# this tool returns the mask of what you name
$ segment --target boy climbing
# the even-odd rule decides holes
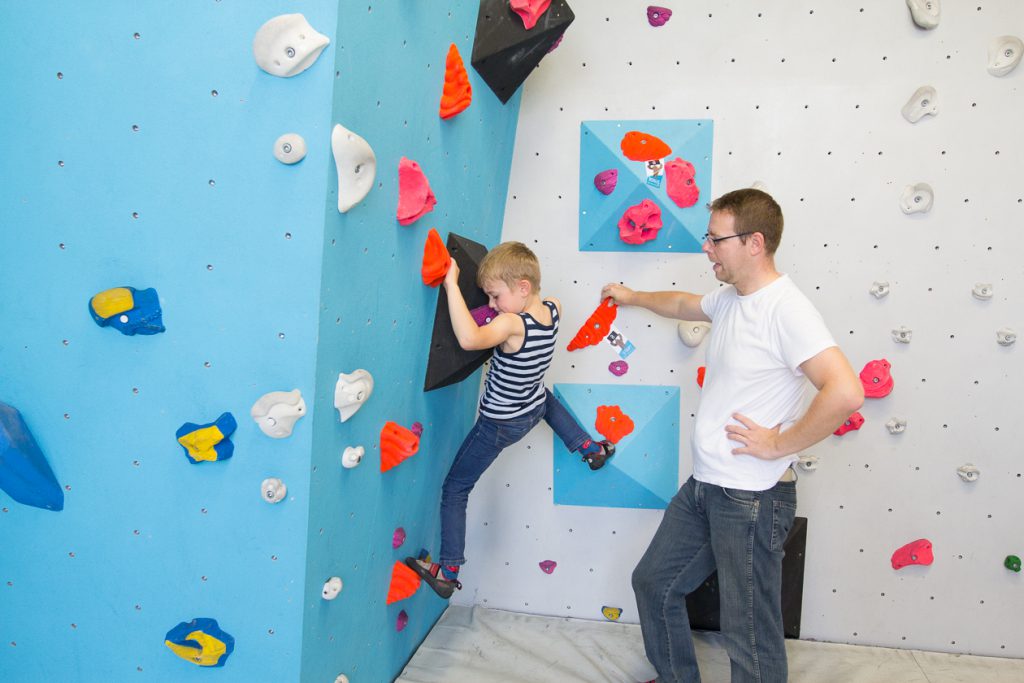
[[[466,512],[470,491],[503,449],[519,441],[543,418],[571,452],[578,452],[593,471],[601,468],[614,453],[614,445],[609,441],[594,442],[542,382],[552,359],[559,326],[560,306],[558,300],[540,298],[540,265],[534,253],[520,242],[505,242],[490,250],[478,266],[477,283],[489,297],[489,305],[500,313],[489,323],[481,327],[474,321],[458,285],[459,266],[453,259],[444,281],[453,329],[461,347],[466,350],[494,349],[479,406],[478,419],[462,443],[443,485],[441,505],[441,547],[437,564],[406,557],[405,562],[421,576],[440,597],[447,599],[459,588],[458,573],[465,560]]]

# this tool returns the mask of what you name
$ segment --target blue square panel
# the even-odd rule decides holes
[[[713,121],[709,119],[693,120],[588,121],[581,122],[579,251],[628,251],[700,253],[710,214],[707,205],[711,199]],[[664,164],[679,157],[694,166],[694,180],[700,195],[692,206],[681,208],[668,195],[668,183],[664,172],[653,178],[647,162],[628,159],[622,149],[623,138],[632,131],[646,138],[657,138],[672,150],[660,159]],[[663,225],[656,238],[640,244],[627,244],[620,239],[618,223],[628,209],[646,199],[652,201],[660,208]],[[616,188],[607,196],[597,189],[593,180],[599,172],[617,170]]]
[[[634,422],[634,429],[618,442],[615,456],[608,460],[603,468],[592,472],[578,454],[569,452],[557,437],[553,437],[554,488],[554,503],[562,505],[656,509],[665,509],[678,488],[680,389],[674,386],[639,386],[572,384],[555,384],[554,394],[589,434],[600,439],[595,427],[598,405],[616,405]]]

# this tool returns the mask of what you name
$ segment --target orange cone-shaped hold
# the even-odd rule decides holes
[[[634,423],[628,415],[624,414],[618,405],[598,406],[597,411],[597,417],[595,424],[597,431],[613,443],[617,443],[634,430]]]
[[[411,597],[419,588],[421,580],[415,571],[400,561],[396,561],[393,566],[391,579],[387,596],[386,603],[389,604]]]
[[[598,344],[608,334],[611,323],[615,320],[617,313],[617,306],[609,297],[604,300],[579,330],[567,347],[568,352]]]
[[[388,420],[381,431],[380,437],[381,459],[381,472],[387,471],[413,455],[418,451],[419,443],[419,437],[408,429]]]
[[[454,43],[450,46],[446,61],[444,85],[439,110],[439,114],[442,119],[450,119],[470,106],[472,99],[472,90],[464,63]]]
[[[697,381],[698,385],[702,388],[704,383],[706,371],[706,366],[699,366],[697,373]]]
[[[430,228],[425,245],[421,273],[423,283],[431,287],[437,287],[443,282],[451,263],[451,258],[442,239],[436,229]]]

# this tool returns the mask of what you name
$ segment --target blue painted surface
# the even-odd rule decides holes
[[[423,587],[411,598],[386,606],[392,564],[424,548],[438,552],[440,486],[458,447],[472,423],[479,386],[478,372],[459,384],[423,394],[422,390],[438,290],[423,285],[419,271],[428,230],[434,226],[444,238],[451,231],[491,247],[499,241],[518,112],[519,94],[504,106],[466,62],[474,100],[468,109],[446,122],[438,117],[446,54],[453,41],[463,56],[471,55],[478,3],[470,0],[444,3],[373,3],[339,11],[336,47],[337,77],[332,121],[364,137],[376,152],[376,185],[366,198],[344,215],[337,213],[336,177],[332,167],[325,207],[320,323],[311,492],[317,505],[310,512],[302,681],[331,681],[341,672],[354,681],[392,681],[448,604]],[[398,163],[402,155],[420,164],[438,200],[434,210],[406,228],[397,223]],[[418,454],[381,475],[379,433],[388,419],[407,426],[418,420],[424,427]],[[342,424],[331,407],[338,373],[366,368],[374,377],[374,394],[352,418]],[[354,469],[341,469],[340,458],[345,446],[365,446],[364,461]],[[344,590],[329,603],[319,598],[324,581],[334,574],[344,579]],[[393,532],[402,525],[408,536],[401,548],[392,549]],[[402,609],[408,613],[408,627],[397,633],[394,626]]]
[[[0,401],[0,489],[17,502],[42,509],[61,511],[64,506],[63,492],[49,464],[19,412],[11,406]]]
[[[713,121],[709,119],[691,120],[587,121],[581,122],[579,247],[580,251],[665,252],[700,253],[710,214],[706,206],[711,200]],[[649,185],[644,163],[629,160],[622,153],[620,144],[623,136],[634,129],[657,136],[673,149],[665,162],[679,157],[693,164],[696,184],[700,189],[700,196],[693,206],[681,209],[668,197],[666,181],[658,187]],[[663,225],[656,238],[639,245],[627,244],[620,239],[617,224],[626,210],[648,198],[660,207]],[[606,196],[596,189],[593,180],[598,173],[610,169],[618,169],[618,180],[615,190]]]
[[[578,455],[570,453],[557,437],[553,438],[553,496],[555,504],[606,507],[665,509],[678,488],[680,389],[676,386],[639,386],[572,384],[555,384],[553,391],[582,426],[592,434],[596,434],[595,423],[598,405],[617,405],[634,422],[634,429],[618,442],[615,455],[600,470],[594,471],[580,465]]]

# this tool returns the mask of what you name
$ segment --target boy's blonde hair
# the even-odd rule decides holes
[[[539,262],[535,254],[521,242],[511,241],[499,244],[488,252],[482,260],[478,268],[477,277],[477,285],[483,288],[488,281],[500,280],[507,284],[511,290],[519,280],[527,280],[531,285],[534,293],[539,292],[541,279]]]

